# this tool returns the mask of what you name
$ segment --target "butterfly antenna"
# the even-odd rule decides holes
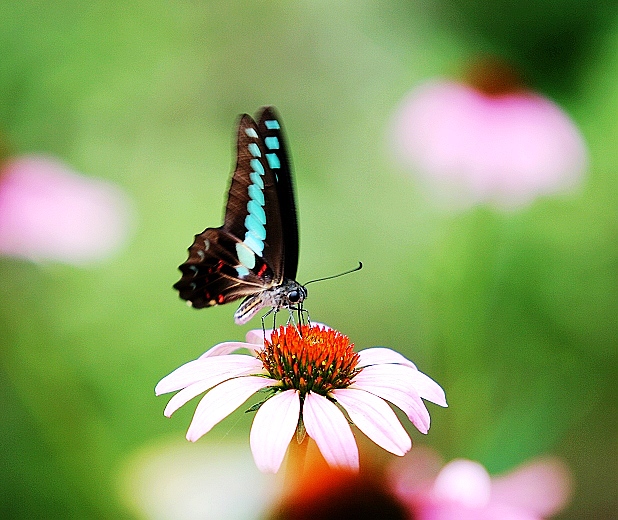
[[[304,286],[303,287],[311,283],[328,280],[336,278],[361,270],[363,266],[362,262],[359,261],[358,266],[354,268],[344,272],[334,275],[317,279],[311,280],[302,285]]]

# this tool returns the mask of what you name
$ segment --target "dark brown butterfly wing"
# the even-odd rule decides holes
[[[180,297],[188,301],[196,309],[225,303],[256,294],[280,285],[291,271],[295,276],[298,257],[298,234],[292,180],[280,123],[273,109],[266,107],[261,113],[258,124],[247,114],[240,118],[237,135],[237,161],[230,185],[223,227],[209,228],[195,237],[195,241],[189,249],[189,259],[179,267],[183,276],[174,286],[179,292]],[[287,260],[288,248],[292,254],[293,270]]]
[[[179,268],[183,274],[180,280],[174,286],[179,292],[180,297],[190,302],[193,307],[200,308],[213,306],[230,302],[264,290],[265,286],[272,285],[274,274],[271,268],[261,259],[257,256],[256,273],[252,271],[243,272],[243,276],[239,276],[239,261],[236,254],[236,244],[240,243],[239,239],[228,233],[221,228],[208,228],[203,233],[196,235],[195,240],[189,250],[189,258]]]
[[[284,256],[283,278],[296,279],[299,254],[299,237],[295,196],[291,171],[290,157],[287,151],[282,122],[275,108],[271,107],[264,107],[258,119],[258,130],[263,139],[266,150],[266,158],[269,166],[276,178],[276,186],[279,204],[279,212],[283,236]]]

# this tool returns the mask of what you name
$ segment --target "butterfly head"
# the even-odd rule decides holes
[[[287,306],[293,306],[302,303],[307,297],[307,291],[305,287],[293,281],[293,284],[285,294],[288,304]]]

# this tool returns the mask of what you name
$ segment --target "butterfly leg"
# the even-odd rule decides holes
[[[308,310],[305,309],[301,303],[296,309],[297,310],[299,323],[304,324],[311,326],[311,321],[310,316]]]
[[[298,311],[300,309],[297,307],[287,307],[289,314],[288,320],[287,321],[287,325],[291,324],[290,323],[294,326],[297,331],[299,335],[299,337],[302,337],[300,329],[300,325],[302,325],[303,324],[301,320],[301,316],[299,313],[299,319],[298,321],[296,320],[294,315],[294,311]]]
[[[298,325],[294,317],[294,316],[293,312],[294,308],[290,307],[287,308],[289,315],[286,324],[287,325],[291,324],[290,323],[296,327],[298,326]]]
[[[262,331],[263,329],[264,339],[266,334],[265,329],[265,319],[271,314],[273,314],[273,331],[276,327],[276,312],[274,308],[271,308],[267,313],[262,316],[261,317]]]
[[[264,316],[261,317],[261,322],[263,334],[263,338],[265,339],[266,335],[264,319],[266,317]]]
[[[311,327],[311,321],[309,313],[309,311],[301,307],[300,312],[305,313],[303,314],[306,318],[306,321],[308,326]]]
[[[311,325],[311,321],[310,319],[309,312],[305,309],[302,304],[290,308],[290,314],[292,314],[292,311],[296,311],[297,315],[298,325],[304,325],[306,324]],[[294,321],[292,317],[289,321]]]

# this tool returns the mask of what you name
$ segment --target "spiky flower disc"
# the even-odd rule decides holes
[[[326,329],[315,326],[302,325],[298,327],[282,327],[272,332],[270,341],[265,340],[265,348],[257,353],[257,357],[263,362],[264,367],[272,378],[280,381],[283,390],[294,389],[299,390],[302,397],[311,391],[324,396],[334,389],[349,387],[352,378],[361,370],[357,367],[360,357],[353,349],[354,345],[350,343],[348,337],[333,329]]]

